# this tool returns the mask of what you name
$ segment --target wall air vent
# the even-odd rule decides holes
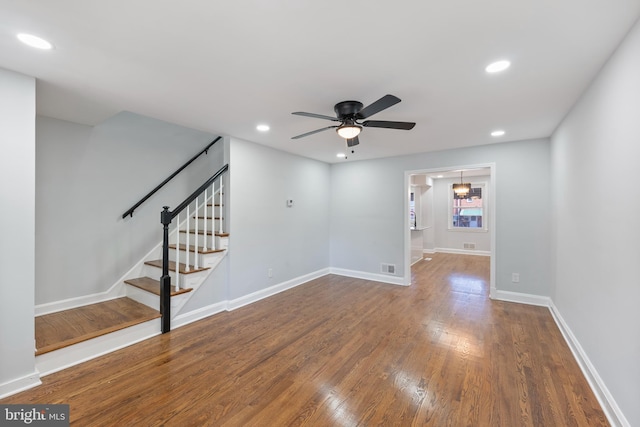
[[[386,264],[382,263],[381,266],[381,272],[387,274],[391,274],[395,275],[396,273],[396,268],[395,264]]]

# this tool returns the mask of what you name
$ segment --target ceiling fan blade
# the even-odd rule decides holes
[[[355,136],[355,137],[351,139],[347,139],[347,147],[353,147],[359,144],[359,140],[358,136]]]
[[[324,128],[323,128],[312,131],[295,136],[290,139],[299,139],[317,133],[333,128],[337,128],[339,126],[329,126]]]
[[[371,116],[396,104],[402,101],[400,99],[392,95],[387,94],[378,100],[359,111],[356,115],[356,119],[363,119]]]
[[[305,116],[310,117],[324,119],[334,121],[340,121],[335,117],[333,117],[319,114],[304,112],[294,112],[291,114],[296,115]]]
[[[367,127],[386,128],[391,129],[412,130],[416,123],[410,122],[386,121],[378,121],[372,120],[370,121],[366,121],[362,123],[362,126]]]

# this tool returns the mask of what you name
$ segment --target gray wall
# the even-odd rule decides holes
[[[35,168],[35,79],[12,72],[0,68],[0,148],[3,152],[0,156],[0,342],[0,395],[16,389],[36,383],[34,347],[34,274]]]
[[[404,171],[453,168],[457,166],[495,163],[496,207],[496,289],[549,296],[550,268],[550,145],[548,139],[541,139],[419,154],[408,156],[338,164],[332,165],[331,192],[331,267],[379,274],[381,262],[396,264],[399,276],[404,276],[404,208],[405,204]],[[511,272],[520,272],[520,284],[511,283]]]
[[[634,268],[640,259],[640,222],[636,219],[640,208],[638,185],[635,179],[640,154],[640,24],[636,26],[552,137],[552,166],[554,190],[554,206],[555,286],[553,297],[556,306],[625,415],[630,425],[640,425],[640,332],[640,311],[637,304],[640,299],[640,282]]]
[[[234,299],[294,279],[303,275],[329,267],[329,196],[330,166],[324,163],[272,149],[256,144],[232,138],[230,145],[230,250],[228,256],[230,260],[230,280],[229,299]],[[286,199],[294,199],[293,207],[286,207]],[[267,269],[273,269],[273,278],[267,278]]]
[[[122,219],[121,214],[174,171],[213,140],[212,135],[126,112],[118,114],[94,128],[44,117],[37,118],[36,165],[36,305],[106,291],[112,285],[161,240],[160,213],[163,205],[175,206],[222,165],[223,151],[222,141],[207,155],[201,157],[137,210],[132,218]]]

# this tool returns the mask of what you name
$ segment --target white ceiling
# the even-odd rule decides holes
[[[411,131],[365,128],[355,153],[347,161],[549,136],[640,15],[640,0],[399,0],[388,2],[323,0],[312,2],[285,0],[205,1],[134,0],[89,1],[85,0],[0,0],[0,67],[37,77],[37,102],[38,114],[93,125],[120,111],[125,110],[217,134],[230,135],[327,162],[345,161],[334,157],[345,145],[332,129],[295,141],[289,137],[333,124],[324,120],[290,115],[295,110],[331,115],[336,102],[353,99],[368,105],[387,93],[400,97],[403,102],[370,118],[377,120],[415,121],[418,125]],[[43,36],[56,45],[53,51],[38,51],[20,44],[14,36],[21,31]],[[512,68],[498,75],[488,75],[483,68],[496,59],[510,59]],[[493,138],[488,134],[499,127],[508,132],[503,138]],[[268,133],[259,133],[254,127],[261,122],[272,126]]]

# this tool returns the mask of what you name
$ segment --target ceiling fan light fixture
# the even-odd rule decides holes
[[[355,124],[347,124],[340,125],[336,130],[339,136],[345,139],[352,139],[359,135],[363,127]]]

